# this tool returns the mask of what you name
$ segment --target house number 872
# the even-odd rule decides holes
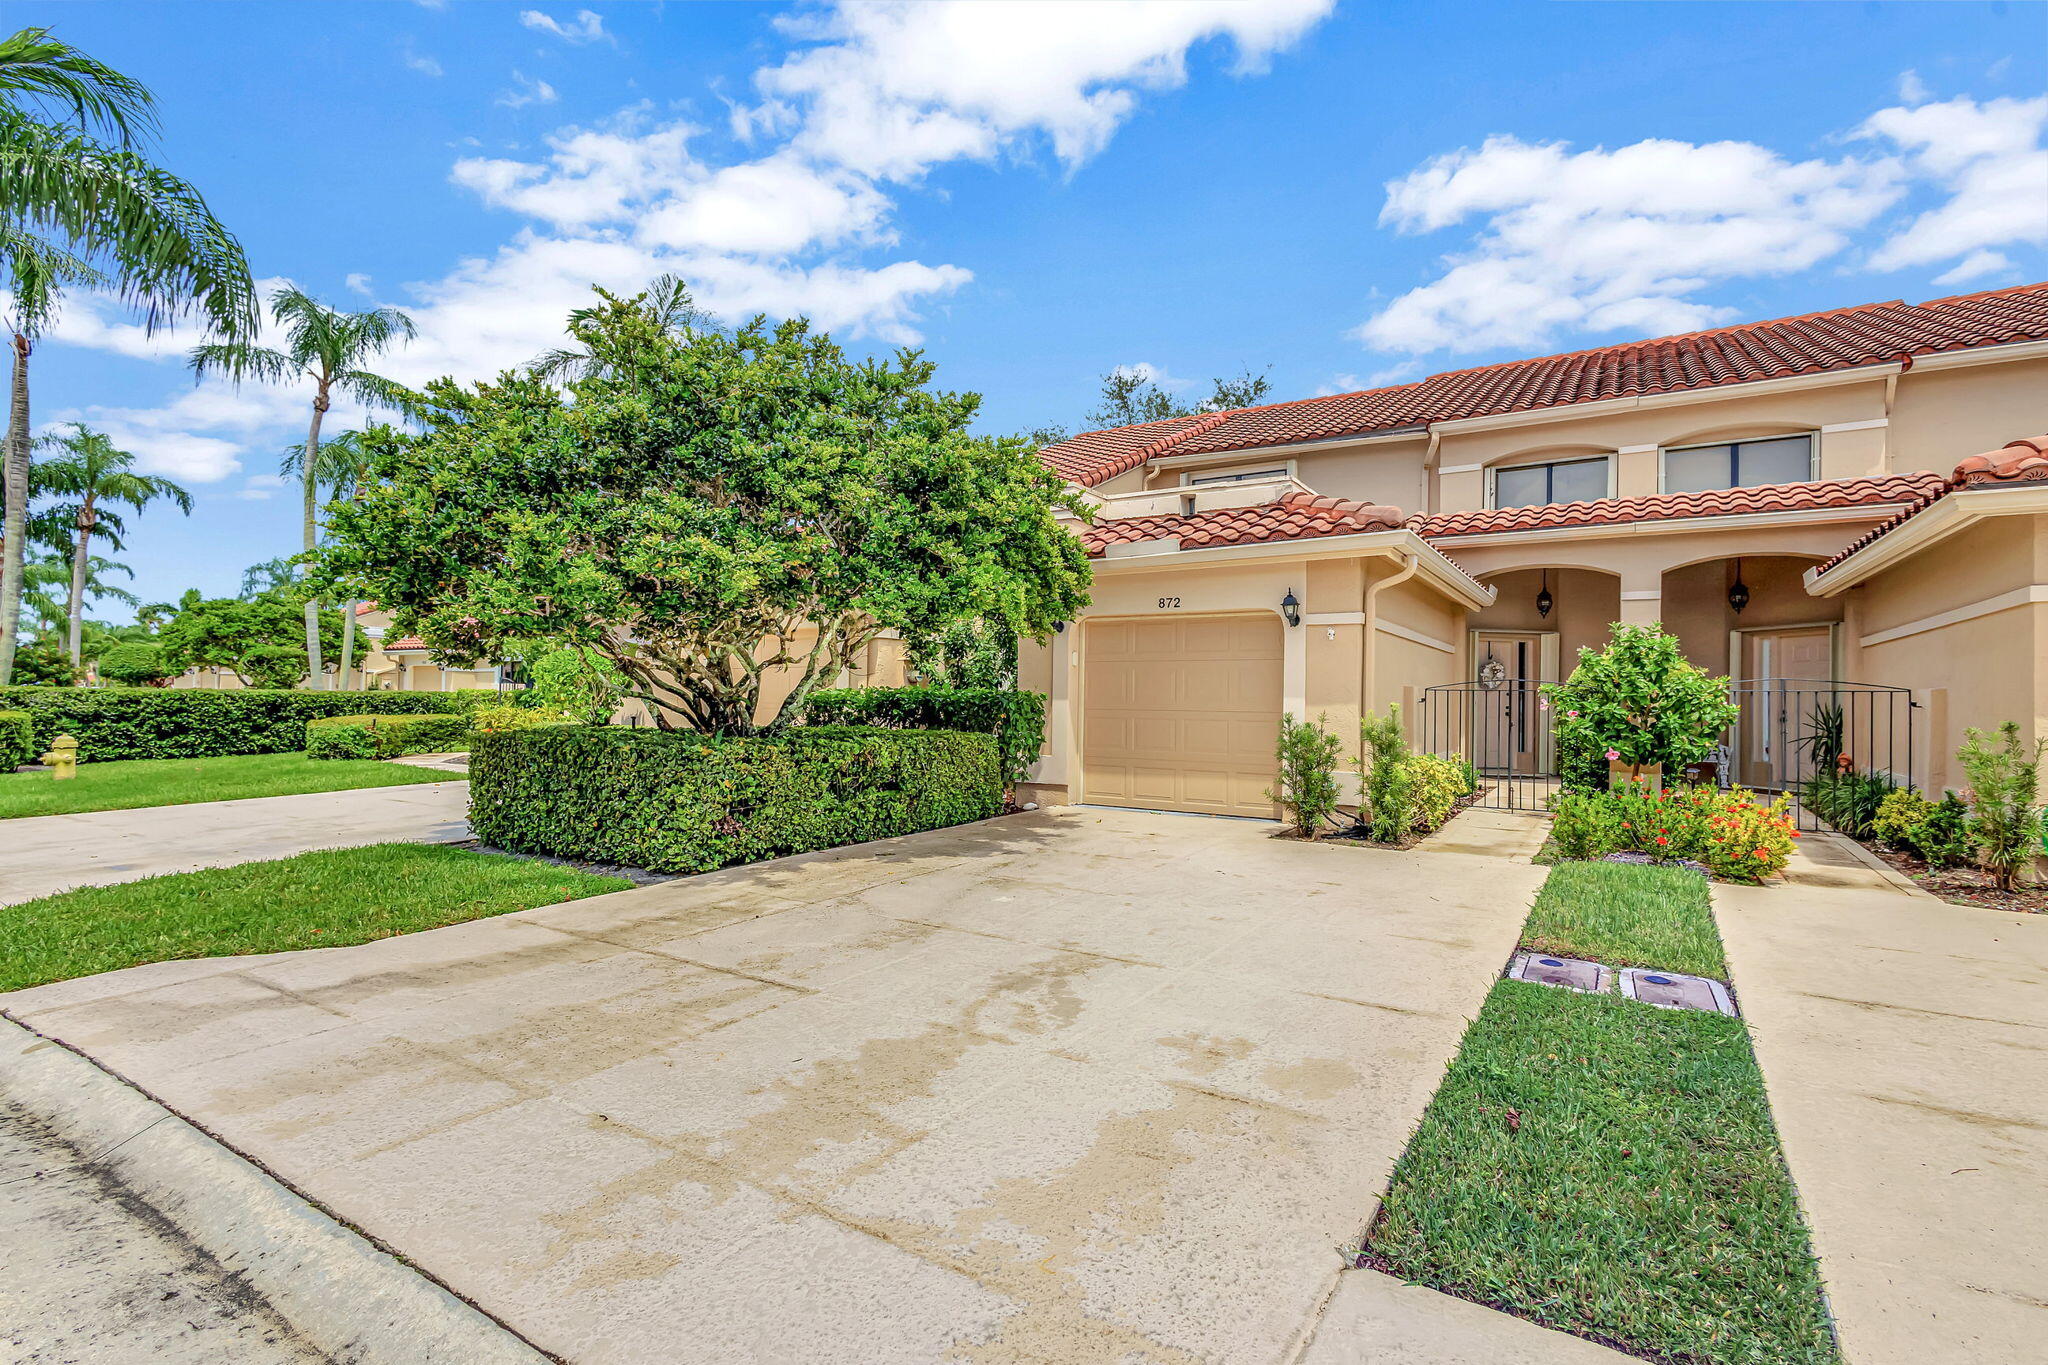
[[[1182,604],[1180,596],[1162,596],[1156,601],[1159,609],[1178,609]]]

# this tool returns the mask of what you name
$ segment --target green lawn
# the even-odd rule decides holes
[[[311,760],[299,752],[200,759],[176,759],[80,763],[76,778],[58,783],[47,771],[0,774],[0,819],[145,807],[461,779],[447,772],[373,760]]]
[[[1726,980],[1726,958],[1712,917],[1709,884],[1698,874],[1680,869],[1599,862],[1572,862],[1554,866],[1525,924],[1521,946],[1551,954],[1598,961],[1615,966],[1642,966]]]
[[[1595,997],[1519,981],[1495,985],[1394,1173],[1387,1198],[1363,1248],[1366,1265],[1654,1359],[1694,1365],[1834,1365],[1838,1360],[1824,1315],[1819,1277],[1743,1022],[1710,1013],[1656,1009],[1612,994]],[[1523,941],[1556,953],[1712,975],[1726,973],[1703,879],[1677,870],[1609,864],[1565,864],[1553,869],[1527,923]]]
[[[163,876],[113,886],[75,890],[0,909],[0,992],[157,961],[341,946],[629,888],[626,879],[581,872],[522,858],[433,845],[394,843],[302,854],[292,858]]]

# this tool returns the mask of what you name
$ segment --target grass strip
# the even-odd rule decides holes
[[[1657,1009],[1612,994],[1591,996],[1519,981],[1496,982],[1400,1162],[1364,1248],[1363,1262],[1387,1273],[1654,1359],[1698,1365],[1837,1365],[1838,1357],[1824,1313],[1819,1275],[1744,1024],[1717,1014]],[[1566,863],[1551,871],[1523,940],[1552,952],[1719,976],[1726,971],[1704,884],[1697,876],[1668,868]]]
[[[154,877],[113,886],[79,889],[0,909],[0,992],[153,962],[347,945],[630,888],[629,881],[515,857],[432,845],[390,843],[308,853],[284,859]]]
[[[195,759],[137,760],[80,764],[74,779],[58,782],[47,772],[0,773],[0,819],[125,809],[462,779],[443,771],[373,760],[311,760],[299,752]]]
[[[1554,955],[1593,960],[1616,966],[1642,966],[1726,980],[1728,966],[1712,913],[1708,882],[1696,873],[1675,868],[1600,862],[1571,862],[1554,866],[1525,924],[1521,946]]]

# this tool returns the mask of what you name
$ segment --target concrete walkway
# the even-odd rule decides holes
[[[1367,1360],[1583,1361],[1585,1344],[1444,1298],[1341,1272],[1397,1156],[1509,950],[1545,869],[1476,857],[1279,843],[1265,824],[1071,807],[725,872],[348,948],[147,967],[0,996],[0,1008],[124,1076],[440,1279],[542,1348],[574,1361],[1255,1362]],[[1385,1355],[1388,1341],[1460,1342],[1457,1355]]]
[[[447,842],[468,838],[466,780],[134,809],[0,820],[0,905],[15,904],[73,887],[112,884],[163,874],[284,857],[312,850],[392,841]]]
[[[1805,1204],[1850,1365],[1915,1365],[1952,1361],[1983,1365],[2037,1365],[2048,1356],[2048,917],[1993,912],[1905,894],[1874,877],[1865,886],[1714,887],[1717,916],[1793,1174]],[[1835,874],[1854,881],[1854,871],[1836,864]]]

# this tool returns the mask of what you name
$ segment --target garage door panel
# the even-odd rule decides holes
[[[1213,813],[1270,817],[1275,811],[1266,791],[1274,782],[1274,738],[1282,708],[1282,630],[1277,617],[1189,617],[1087,624],[1084,643],[1083,794],[1088,801]]]

